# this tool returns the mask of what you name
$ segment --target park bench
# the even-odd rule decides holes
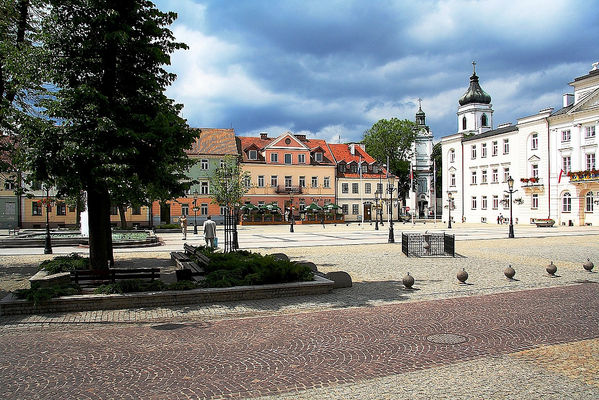
[[[190,261],[190,259],[188,255],[186,253],[182,252],[171,252],[171,260],[176,262],[175,263]]]
[[[78,284],[90,284],[115,283],[118,278],[118,280],[127,279],[149,279],[153,281],[160,278],[160,268],[143,268],[121,269],[111,268],[107,270],[79,270],[71,271],[71,280]]]

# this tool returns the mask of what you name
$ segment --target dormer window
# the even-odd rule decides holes
[[[253,160],[257,160],[257,150],[249,150],[248,153],[248,159]]]
[[[323,156],[322,152],[318,152],[314,153],[314,158],[316,162],[322,162],[323,158]]]
[[[340,173],[344,173],[345,171],[345,164],[339,164],[338,168]]]

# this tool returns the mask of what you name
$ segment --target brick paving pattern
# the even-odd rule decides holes
[[[266,396],[301,391],[305,393],[373,380],[418,373],[489,358],[498,364],[505,355],[513,354],[513,362],[533,362],[540,365],[551,356],[541,355],[549,347],[556,349],[569,343],[599,338],[599,299],[595,282],[578,285],[439,300],[249,318],[213,320],[198,318],[180,322],[160,322],[152,324],[98,324],[96,328],[62,325],[42,330],[4,330],[0,339],[0,383],[3,398],[26,399],[173,398],[232,398]],[[393,394],[381,391],[378,398],[393,398]]]

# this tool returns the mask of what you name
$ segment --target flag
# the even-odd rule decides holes
[[[358,167],[358,171],[360,178],[361,180],[362,178],[362,159],[360,155],[360,157]]]
[[[410,164],[410,186],[413,190],[413,177],[414,179],[413,172],[413,166],[414,165]]]
[[[564,172],[563,169],[561,169],[559,175],[558,179],[558,183],[560,183],[563,172]]]

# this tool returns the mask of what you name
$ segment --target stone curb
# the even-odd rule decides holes
[[[210,303],[230,301],[251,300],[280,297],[286,297],[323,294],[328,293],[334,288],[334,282],[315,275],[314,281],[254,286],[243,286],[228,288],[216,288],[198,289],[183,291],[175,291],[98,295],[94,294],[86,295],[67,296],[53,299],[37,305],[30,301],[18,299],[11,293],[0,301],[0,315],[42,314],[47,313],[117,309],[182,305],[189,305],[201,303]]]

